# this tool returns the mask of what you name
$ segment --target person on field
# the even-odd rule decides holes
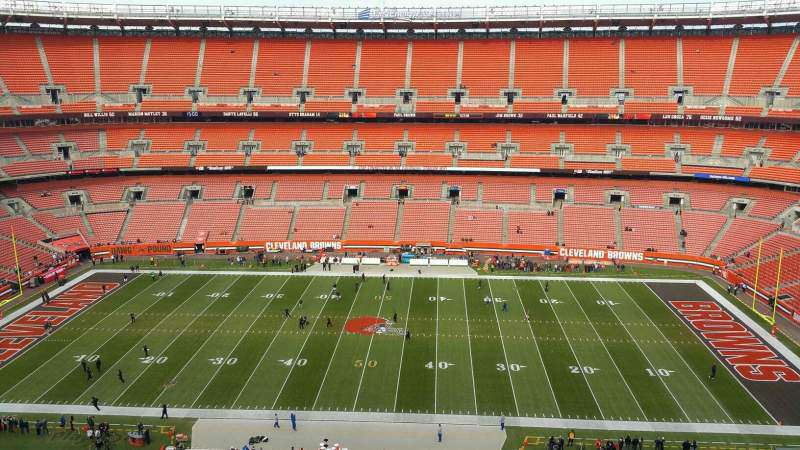
[[[143,352],[145,357],[148,357],[149,355],[149,349],[147,345],[143,345]]]
[[[130,320],[131,324],[135,324],[136,320],[135,313],[130,313]]]
[[[88,366],[86,369],[87,381],[91,381],[92,379],[92,372],[90,368]]]
[[[500,419],[500,427],[501,431],[504,431],[505,429],[505,416],[501,416]]]
[[[161,418],[162,420],[167,419],[168,419],[168,415],[167,406],[166,404],[162,404],[162,409]]]
[[[290,415],[290,419],[291,425],[293,431],[297,431],[296,415],[293,411]]]
[[[326,327],[329,328],[333,326],[330,316],[329,318],[328,316],[327,320]]]
[[[575,433],[574,430],[570,430],[568,433],[567,438],[568,436],[567,445],[569,447],[573,446],[575,437]]]
[[[290,312],[288,308],[285,308],[284,313],[284,318],[290,318]]]
[[[118,373],[117,376],[120,382],[124,384],[125,382],[125,378],[124,380],[123,374],[121,369],[118,369]]]
[[[507,313],[508,311],[508,306],[506,302],[504,301],[502,304],[502,311]]]
[[[99,401],[99,399],[98,398],[93,396],[91,399],[91,403],[94,408],[98,411],[100,411],[100,409],[98,405]]]
[[[398,317],[396,312],[394,312],[393,315],[393,323],[395,323],[395,325],[398,321]]]
[[[280,428],[278,414],[276,413],[274,413],[274,422],[273,427],[274,429],[278,429]]]
[[[716,377],[717,368],[716,364],[712,364],[710,373],[709,378],[710,379],[708,380],[715,381]]]
[[[405,333],[405,339],[406,341],[410,341],[411,339],[411,335],[410,330],[407,329]]]
[[[546,281],[544,287],[544,291],[547,292],[549,291],[549,281]]]
[[[81,366],[84,372],[86,372],[88,367],[85,359],[81,359]]]
[[[443,432],[442,425],[440,424],[438,424],[437,435],[438,442],[440,442],[441,443],[443,439]]]
[[[101,365],[102,367],[101,359],[98,357],[95,362],[95,366],[97,370],[98,373],[101,373]]]

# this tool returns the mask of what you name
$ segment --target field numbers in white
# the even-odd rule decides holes
[[[151,294],[153,295],[153,296],[161,298],[167,297],[171,297],[173,296],[173,292],[162,291]]]
[[[210,361],[212,365],[234,365],[238,362],[238,358],[232,357],[228,358],[222,357],[216,357],[214,358],[209,358],[209,363]]]
[[[579,374],[583,373],[584,374],[591,375],[599,371],[601,369],[588,366],[569,366],[570,372],[574,374]]]
[[[429,296],[428,299],[429,302],[439,302],[450,301],[453,299],[451,298],[450,298],[442,296]]]
[[[559,304],[562,302],[554,298],[540,298],[539,301],[542,304]]]
[[[306,366],[308,362],[306,358],[299,358],[295,359],[292,358],[288,359],[279,359],[278,361],[282,364],[288,367],[296,366],[301,367]]]
[[[98,360],[100,356],[96,354],[92,355],[88,355],[84,354],[82,355],[74,355],[75,360],[78,362],[85,361],[90,362],[94,362]]]
[[[365,363],[368,368],[373,368],[377,367],[379,361],[375,360],[369,360]],[[354,366],[354,367],[358,368],[362,368],[365,364],[364,360],[359,359],[355,361]]]
[[[526,367],[525,365],[521,365],[516,363],[509,363],[507,367],[505,363],[497,363],[496,366],[497,371],[504,371],[509,370],[513,372],[517,372]]]
[[[648,368],[646,369],[645,369],[648,375],[652,377],[658,376],[659,377],[669,377],[672,373],[676,372],[674,370],[670,370],[662,368],[654,369]]]
[[[280,299],[284,298],[284,294],[282,293],[267,293],[263,295],[262,294],[261,298],[268,299]]]
[[[229,297],[229,293],[225,292],[226,293],[217,292],[214,292],[207,294],[207,297],[214,298],[227,298]]]
[[[598,305],[615,306],[621,304],[610,300],[598,300],[596,301]]]
[[[163,356],[156,357],[154,356],[149,356],[147,357],[140,357],[139,359],[142,364],[163,364],[167,362],[168,358],[169,357]]]
[[[424,366],[429,369],[433,369],[436,367],[443,370],[447,369],[455,365],[456,364],[445,361],[439,361],[438,364],[432,361],[427,362]]]

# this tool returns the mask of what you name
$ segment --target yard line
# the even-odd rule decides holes
[[[251,370],[247,381],[243,384],[241,389],[237,396],[231,404],[231,407],[235,406],[238,401],[260,366],[263,362],[266,356],[288,320],[284,320],[280,327],[278,329],[267,347],[260,358],[256,366]],[[290,311],[290,315],[296,309],[300,301],[313,283],[317,276],[313,276],[309,281],[305,288],[300,295]]]
[[[646,360],[651,369],[655,372],[657,370],[650,360],[646,352],[641,347],[638,341],[635,339],[626,326],[621,326],[623,328],[639,350]],[[688,421],[691,421],[691,419],[685,410],[667,385],[663,377],[658,377],[660,379],[663,385],[680,409]],[[614,309],[606,301],[606,305],[621,324],[621,320]],[[604,300],[606,300],[602,293],[596,287],[593,282],[589,281],[593,287]],[[620,289],[624,289],[620,285]]]
[[[69,368],[63,376],[57,381],[51,384],[51,387],[41,394],[34,402],[37,402],[68,376],[72,372],[73,368]],[[94,350],[88,354],[94,354],[128,327],[128,323],[126,325],[119,329],[111,336],[107,339]],[[78,396],[76,400],[108,372],[108,368]],[[145,313],[152,307],[159,303],[162,300],[158,300],[139,313],[140,315]],[[171,292],[178,288],[191,277],[187,277],[172,289]],[[146,288],[140,292],[140,294],[150,289]],[[209,281],[214,278],[212,276]],[[111,367],[115,366],[113,363]]]
[[[322,315],[322,313],[328,301],[332,295],[334,288],[331,289],[322,306],[311,328],[307,334],[288,373],[285,378],[283,383],[272,404],[271,409],[274,409],[280,397],[285,386],[290,378],[297,361],[306,345]],[[346,320],[345,320],[337,340],[336,346],[330,360],[316,397],[314,405],[315,405],[318,398],[334,356],[346,324]],[[363,284],[359,282],[358,287],[349,311],[352,311],[353,307]],[[337,284],[339,279],[337,277]]]
[[[663,338],[663,339],[667,341],[686,367],[694,376],[698,382],[702,386],[724,414],[727,416],[731,423],[735,423],[733,419],[721,404],[717,398],[711,392],[708,387],[699,377],[674,346],[672,342],[668,340],[659,327],[657,327],[650,317],[628,293],[621,285],[619,285],[630,299],[648,320]],[[661,301],[664,305],[664,300],[657,294],[650,287],[647,283],[642,283]],[[670,307],[665,304],[668,309]]]
[[[496,321],[503,351],[506,365],[506,371],[509,378],[511,388],[516,410],[516,415],[519,416],[519,408],[517,402],[513,380],[511,375],[511,371],[504,342],[503,334],[499,319],[497,312],[491,285],[491,281],[487,282],[492,300],[492,306],[496,317]]]
[[[622,374],[615,360],[610,353],[610,352],[600,336],[591,320],[572,290],[568,282],[566,284],[571,295],[581,310],[605,351],[609,359],[614,366],[630,394],[645,420],[649,420],[648,419],[630,386],[625,378]],[[590,285],[594,286],[590,281]],[[622,328],[626,328],[627,329],[624,325]],[[599,293],[595,287],[595,290]]]
[[[541,283],[541,280],[537,280],[544,294],[548,304],[553,312],[571,351],[576,362],[581,369],[583,365],[580,361],[564,328],[553,305],[550,301],[549,293],[544,288]],[[605,420],[604,414],[588,380],[584,371],[580,370],[581,373],[588,387],[602,419]]]
[[[393,411],[397,412],[396,411],[397,399],[399,391],[399,387],[400,379],[402,372],[402,366],[404,351],[405,344],[406,340],[403,337],[403,343],[401,347],[400,363],[399,365],[396,386],[395,398],[393,407]],[[409,298],[407,312],[405,317],[406,333],[408,330],[408,324],[411,302],[413,298],[413,292],[414,282],[415,278],[412,278],[411,285],[409,292]]]
[[[241,299],[231,312],[223,319],[219,321],[219,323],[212,332],[202,343],[176,374],[171,378],[176,381],[186,368],[197,355],[216,334],[229,317],[244,304],[246,299],[262,284],[266,277],[257,282],[255,286],[245,295]],[[158,401],[167,389],[166,385],[151,404],[151,406],[159,404]],[[195,403],[199,396],[199,395],[195,398]],[[236,281],[242,278],[238,277]],[[190,407],[194,405],[193,402]]]
[[[358,294],[361,293],[361,287],[365,284],[362,282],[358,284],[358,288],[349,309],[342,325],[342,328],[339,332],[339,336],[336,340],[336,344],[333,348],[333,352],[331,355],[331,359],[328,360],[328,366],[325,370],[325,375],[322,376],[322,383],[319,384],[319,389],[317,389],[317,395],[314,399],[314,404],[310,406],[313,410],[317,405],[317,401],[319,401],[319,397],[322,392],[322,388],[325,387],[325,381],[328,377],[328,373],[331,369],[335,357],[336,359],[336,350],[339,350],[339,344],[342,340],[342,335],[344,335],[344,329],[347,324],[347,322],[350,318],[350,313],[353,313],[353,308],[358,300]],[[315,322],[311,327],[311,331],[314,331]],[[286,378],[283,383],[285,385],[289,377]],[[289,369],[289,375],[293,374],[292,373],[291,369]],[[303,348],[307,344],[303,341]],[[366,366],[368,362],[364,361],[364,366]],[[278,391],[278,398],[282,394]],[[303,349],[301,346],[300,350],[302,353]],[[278,399],[276,396],[275,400],[277,403]],[[322,305],[323,310],[326,305]],[[308,341],[308,336],[306,336],[306,341]],[[298,352],[297,357],[301,356]],[[282,386],[280,390],[284,390]]]
[[[11,391],[45,366],[62,353],[71,347],[71,343],[63,347],[57,352],[8,389],[0,395],[0,397],[4,397],[7,393]],[[166,278],[165,276],[155,283],[143,289],[124,302],[104,317],[109,317],[111,316],[134,299],[137,298],[152,287]],[[71,342],[72,343],[76,342],[103,322],[103,318],[87,329]],[[122,285],[118,290],[111,294],[112,295],[116,294],[121,291]],[[97,300],[92,306],[98,304],[103,300]],[[60,327],[52,334],[56,333],[64,327]],[[89,311],[88,308],[84,313]],[[48,338],[52,338],[51,334]],[[182,281],[178,286],[183,283]]]
[[[436,280],[436,299],[435,336],[434,378],[434,415],[437,411],[438,385],[438,343],[439,315],[439,306],[440,286],[439,277]]]
[[[353,405],[352,411],[355,411],[361,388],[364,376],[369,360],[371,348],[375,334],[374,332],[370,337],[370,339],[365,359],[365,362],[362,368],[362,372],[360,377],[356,394],[355,399]],[[378,316],[380,317],[381,312],[384,299],[386,292],[387,285],[384,282],[384,289],[382,294],[380,303],[379,307]]]
[[[224,366],[224,362],[231,358],[232,355],[244,339],[250,332],[261,316],[264,312],[271,304],[275,298],[274,295],[262,308],[246,331],[243,334],[232,349],[228,354],[222,364],[220,364],[214,372],[212,376],[203,388],[197,395],[195,401],[191,404],[190,408],[194,407],[195,403],[199,400]],[[285,281],[282,284],[275,292],[280,292],[287,283],[290,277],[286,277]],[[267,276],[262,281],[257,284],[256,287],[260,286],[263,281],[267,279]]]
[[[191,327],[210,307],[216,303],[215,301],[211,301],[200,313],[200,314],[196,316],[176,335],[173,338],[159,353],[155,358],[156,360],[165,353],[179,337],[181,337],[185,331]],[[154,364],[146,366],[134,379],[130,384],[126,383],[126,386],[123,390],[111,403],[112,404],[116,403],[119,399],[123,397],[130,387],[134,385]],[[238,276],[227,286],[220,292],[225,293],[242,277]],[[199,290],[190,296],[190,298],[197,294]]]
[[[547,366],[544,364],[540,349],[539,350],[538,342],[533,331],[532,326],[529,319],[529,315],[527,311],[525,311],[525,306],[522,301],[516,282],[517,281],[512,281],[516,295],[517,296],[525,315],[527,324],[529,328],[536,350],[546,376],[547,383],[555,404],[558,416],[561,417],[561,413],[559,404],[553,389],[551,381],[547,370]]]
[[[468,343],[468,347],[470,359],[470,368],[472,379],[472,387],[475,410],[475,414],[479,413],[478,412],[477,405],[477,401],[476,388],[472,355],[471,346],[471,338],[470,334],[469,325],[468,311],[466,299],[465,281],[462,278],[462,288],[465,310],[465,315]]]

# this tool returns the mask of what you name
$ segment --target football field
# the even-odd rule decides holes
[[[667,302],[689,298],[712,299],[692,281],[573,280],[518,277],[473,278],[377,277],[270,275],[198,272],[191,274],[167,274],[154,280],[146,273],[135,277],[0,369],[0,403],[87,405],[94,396],[104,405],[157,408],[164,403],[174,408],[384,412],[639,421],[774,424],[774,410],[762,403],[680,318]],[[122,274],[97,273],[95,280],[118,280]],[[718,365],[716,380],[708,380],[711,365]],[[92,371],[91,380],[80,363],[83,359]]]

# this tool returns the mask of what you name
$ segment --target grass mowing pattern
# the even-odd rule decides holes
[[[244,276],[234,275],[167,275],[154,281],[139,276],[0,371],[0,401],[85,404],[95,395],[105,404],[154,407],[164,403],[175,407],[410,412],[657,421],[770,423],[770,417],[725,369],[714,384],[705,382],[706,371],[716,359],[645,283],[580,280],[547,282],[525,279],[514,280],[440,279],[433,278],[391,279],[388,287],[377,278],[332,277]],[[405,340],[401,334],[361,335],[342,330],[349,318],[378,315],[389,320],[396,314],[395,328],[411,330],[412,340]],[[88,381],[79,364],[79,355],[100,355],[104,370]],[[297,320],[305,314],[309,322],[302,330]],[[150,348],[151,360],[141,354],[144,343]],[[335,284],[343,299],[331,297]],[[122,370],[126,382],[117,380],[117,370]],[[664,368],[668,376],[653,375]],[[127,315],[137,313],[136,324]]]

